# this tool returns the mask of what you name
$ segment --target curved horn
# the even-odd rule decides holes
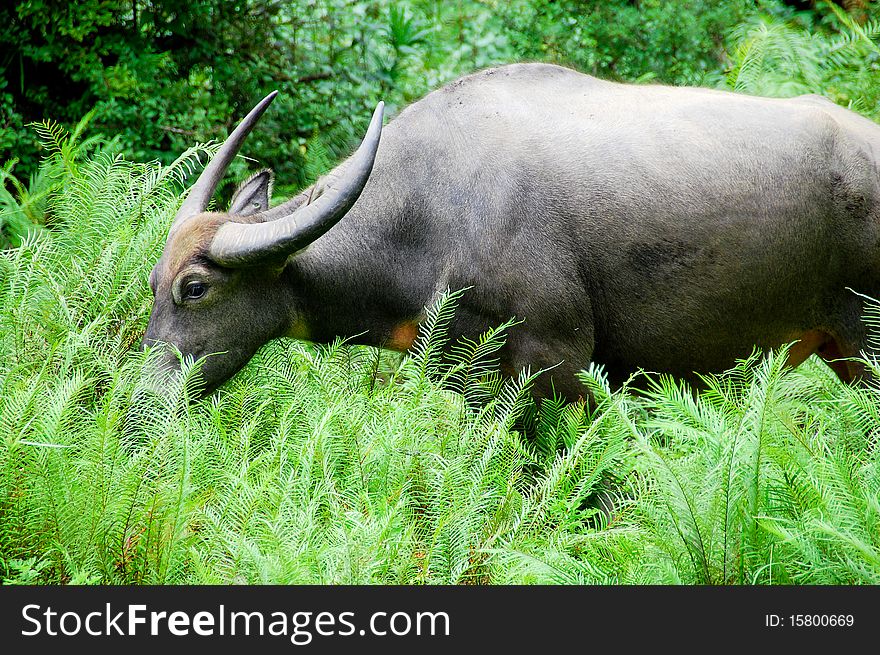
[[[220,226],[209,248],[209,257],[218,264],[232,267],[253,265],[268,259],[284,257],[307,246],[325,233],[345,215],[358,199],[371,173],[381,135],[384,104],[379,101],[363,142],[355,153],[346,163],[342,175],[315,201],[275,220],[264,222],[243,223],[227,222]]]
[[[177,213],[171,228],[171,232],[182,222],[189,218],[202,212],[206,209],[213,194],[231,162],[241,147],[245,139],[261,116],[277,95],[278,91],[273,91],[255,106],[239,124],[226,140],[205,168],[195,183],[190,189],[188,194]]]

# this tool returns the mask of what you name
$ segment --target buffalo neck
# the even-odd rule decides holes
[[[395,222],[390,218],[384,223],[354,211],[323,237],[290,259],[283,273],[285,285],[290,289],[293,306],[287,335],[320,343],[332,342],[337,337],[347,338],[352,343],[406,350],[415,336],[415,326],[436,291],[437,279],[436,263],[422,250],[418,250],[407,236],[388,227]]]

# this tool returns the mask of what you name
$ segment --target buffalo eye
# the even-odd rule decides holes
[[[207,293],[208,287],[204,282],[194,281],[187,284],[184,290],[183,298],[186,300],[199,300]]]

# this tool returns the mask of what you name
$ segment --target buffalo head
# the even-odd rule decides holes
[[[379,143],[382,126],[383,104],[377,106],[363,143],[318,196],[299,197],[270,209],[269,201],[272,178],[270,171],[261,171],[240,185],[226,213],[206,212],[207,206],[223,175],[251,130],[278,92],[274,92],[261,101],[232,132],[189,191],[172,224],[162,255],[149,277],[154,301],[143,346],[162,344],[175,346],[183,355],[195,359],[209,354],[200,371],[208,393],[236,373],[264,343],[287,332],[296,319],[295,289],[283,283],[283,273],[287,259],[325,233],[345,215],[358,198],[369,177]],[[169,349],[164,358],[164,369],[173,370],[179,365],[176,355]]]

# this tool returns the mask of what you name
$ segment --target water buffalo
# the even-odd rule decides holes
[[[554,65],[518,64],[485,70],[453,82],[406,108],[383,129],[381,103],[359,150],[315,186],[280,205],[270,208],[271,172],[261,171],[240,186],[227,213],[205,212],[219,180],[274,94],[261,101],[233,132],[190,191],[174,221],[162,255],[149,278],[155,299],[144,343],[168,342],[194,358],[211,353],[202,371],[209,391],[228,379],[267,341],[284,335],[321,342],[356,334],[359,342],[405,351],[412,343],[424,308],[441,290],[469,287],[458,308],[453,331],[471,336],[514,316],[525,320],[511,334],[502,359],[502,371],[559,365],[539,383],[539,394],[554,389],[571,398],[584,393],[574,374],[592,360],[604,364],[613,382],[640,368],[682,376],[723,370],[758,347],[768,350],[796,340],[788,359],[795,366],[816,351],[847,381],[860,374],[856,364],[838,360],[867,348],[861,298],[847,288],[876,296],[880,290],[880,126],[817,96],[771,99],[705,89],[611,83]]]

